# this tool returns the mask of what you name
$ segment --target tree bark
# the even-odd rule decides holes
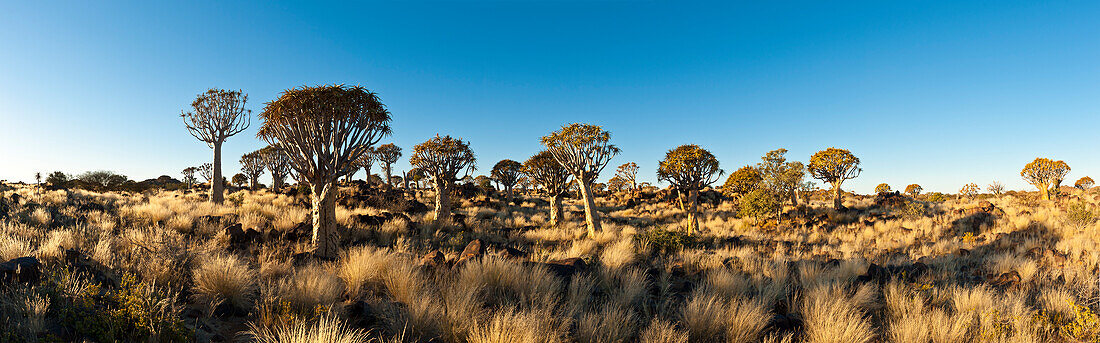
[[[799,202],[799,191],[796,189],[792,189],[790,193],[790,198],[793,207],[797,207]]]
[[[282,187],[282,182],[281,178],[275,177],[273,175],[273,182],[272,180],[273,187],[273,191],[277,193]]]
[[[313,234],[312,241],[315,256],[327,259],[336,259],[339,248],[339,233],[337,230],[337,225],[335,207],[335,187],[330,184],[323,184],[321,185],[313,185],[312,190],[312,204]]]
[[[434,215],[434,224],[437,228],[447,223],[445,222],[450,219],[451,212],[450,188],[445,182],[438,182],[437,180],[436,185],[435,212]]]
[[[585,206],[585,218],[589,237],[595,237],[596,232],[601,230],[601,226],[599,218],[595,208],[595,201],[591,188],[591,184],[578,181],[580,185],[582,196]]]
[[[513,201],[513,191],[512,187],[505,187],[505,198],[506,206],[511,206]]]
[[[384,168],[385,178],[385,184],[391,187],[392,188],[391,170],[392,166],[390,164],[386,164]]]
[[[1050,187],[1047,185],[1043,185],[1039,187],[1040,191],[1040,196],[1042,200],[1051,200],[1050,193]]]
[[[833,185],[834,208],[838,210],[843,207],[842,194],[839,182]]]
[[[222,142],[216,142],[213,148],[214,152],[213,171],[213,177],[211,187],[211,199],[216,204],[222,204],[224,201],[224,189],[221,163],[222,155]]]
[[[563,217],[562,198],[560,194],[555,194],[550,197],[550,222],[551,226],[557,226]]]
[[[686,210],[688,222],[688,234],[691,235],[695,233],[699,226],[697,214],[698,202],[698,190],[689,190],[688,193],[687,210]]]

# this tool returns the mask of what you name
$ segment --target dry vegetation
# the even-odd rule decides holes
[[[736,202],[704,203],[699,210],[699,231],[691,237],[680,233],[687,216],[672,203],[653,196],[628,209],[620,198],[602,197],[596,202],[605,223],[596,235],[587,235],[581,201],[567,199],[563,225],[551,227],[545,203],[528,201],[519,206],[503,206],[496,200],[456,199],[456,212],[466,219],[436,230],[430,213],[410,213],[380,221],[381,208],[338,206],[342,253],[336,260],[308,259],[309,235],[293,235],[309,217],[308,201],[264,190],[229,193],[225,205],[213,205],[196,194],[177,191],[122,194],[0,186],[0,262],[30,256],[40,262],[39,273],[5,270],[0,299],[1,341],[38,341],[481,342],[999,342],[1097,341],[1100,337],[1097,266],[1100,261],[1094,195],[1080,194],[1045,203],[1026,193],[937,202],[908,199],[888,207],[871,197],[847,197],[847,211],[833,211],[831,198],[816,197],[799,209],[789,208],[778,222],[738,218]],[[419,200],[430,204],[431,192],[420,192]]]

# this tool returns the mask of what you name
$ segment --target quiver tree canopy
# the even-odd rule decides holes
[[[571,174],[563,167],[557,161],[549,151],[541,151],[524,162],[523,167],[523,172],[548,195],[563,195],[568,191],[571,180],[570,178]]]
[[[763,176],[758,169],[751,166],[744,166],[729,175],[722,187],[722,192],[726,195],[732,197],[737,197],[745,195],[760,187],[763,180]]]
[[[281,189],[290,171],[290,159],[285,150],[277,145],[269,145],[258,151],[262,157],[264,164],[269,171],[272,178],[272,188],[276,191]]]
[[[1088,176],[1086,176],[1079,179],[1075,182],[1074,187],[1083,190],[1087,190],[1091,188],[1095,183],[1093,179]]]
[[[858,177],[862,170],[859,166],[860,160],[849,151],[844,149],[831,148],[820,151],[811,156],[808,169],[812,177],[832,185],[834,196],[834,208],[842,208],[841,187],[844,181]]]
[[[352,171],[357,160],[385,136],[390,134],[390,114],[376,94],[358,86],[326,85],[322,86],[305,86],[284,91],[281,96],[265,105],[264,111],[260,115],[263,123],[258,132],[258,136],[271,144],[278,144],[284,149],[298,180],[309,183],[312,193],[314,230],[313,235],[314,255],[325,258],[336,258],[339,239],[336,225],[335,210],[336,180]]]
[[[263,173],[266,167],[261,151],[255,151],[242,156],[239,162],[241,165],[241,170],[243,174],[247,176],[250,184],[250,188],[254,190],[258,188],[258,179]]]
[[[476,158],[468,143],[452,137],[437,135],[423,143],[416,145],[410,160],[411,165],[433,179],[436,190],[435,224],[439,225],[450,218],[450,195],[451,187],[458,178],[459,173],[463,173],[464,178],[475,169]]]
[[[585,204],[585,217],[589,235],[594,237],[596,232],[600,229],[600,223],[598,215],[595,211],[595,200],[592,191],[593,183],[612,158],[619,153],[620,149],[610,143],[610,132],[603,130],[600,126],[588,124],[573,123],[564,126],[559,130],[541,138],[541,142],[560,164],[574,176]]]
[[[678,191],[681,202],[681,208],[688,214],[688,232],[693,232],[698,229],[698,222],[696,214],[698,191],[717,181],[724,172],[719,167],[719,162],[713,154],[697,145],[682,145],[666,153],[665,159],[660,162],[657,175],[659,181],[667,181]],[[682,198],[687,197],[686,201]]]
[[[920,194],[923,190],[921,186],[917,184],[909,184],[905,189],[905,193],[906,193],[911,196],[915,196]]]
[[[1025,181],[1039,189],[1042,200],[1050,200],[1050,190],[1064,179],[1070,170],[1068,164],[1061,160],[1056,161],[1045,158],[1037,158],[1026,165],[1021,172],[1021,176]]]
[[[198,171],[200,176],[207,182],[211,182],[213,180],[212,165],[211,163],[204,163],[198,167]]]
[[[383,169],[386,181],[387,184],[392,186],[392,164],[396,162],[402,155],[402,149],[394,144],[390,143],[379,146],[374,149],[375,156],[379,162],[383,163]]]
[[[637,188],[637,178],[636,178],[639,168],[637,164],[633,162],[630,162],[622,164],[616,170],[615,176],[619,178],[623,182],[627,185],[629,185],[631,191],[635,191]]]
[[[495,164],[491,171],[492,179],[504,187],[507,202],[511,202],[513,195],[512,190],[522,175],[522,165],[516,161],[508,159],[504,159]]]

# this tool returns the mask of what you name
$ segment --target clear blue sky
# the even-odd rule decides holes
[[[684,143],[698,143],[716,154],[727,172],[757,161],[768,149],[788,148],[790,158],[805,161],[815,151],[832,146],[849,149],[862,160],[863,174],[845,188],[868,193],[881,181],[898,188],[917,182],[930,191],[956,192],[964,183],[1000,180],[1012,189],[1027,189],[1018,174],[1023,165],[1039,155],[1064,160],[1073,168],[1069,181],[1085,175],[1100,176],[1096,136],[1100,115],[1100,1],[762,1],[697,3],[677,1],[473,1],[469,2],[287,3],[131,3],[4,1],[0,5],[0,179],[32,181],[34,172],[112,170],[140,180],[166,174],[179,178],[180,169],[210,161],[211,151],[187,133],[178,116],[201,91],[213,87],[245,90],[255,111],[287,87],[328,83],[360,84],[379,93],[393,113],[393,142],[406,149],[398,170],[406,169],[410,147],[440,132],[470,140],[482,174],[501,158],[524,160],[540,149],[538,138],[568,122],[603,124],[623,153],[611,163],[638,162],[643,178],[653,182],[657,162],[667,150]],[[262,147],[253,127],[225,143],[225,168],[233,175],[240,154]]]

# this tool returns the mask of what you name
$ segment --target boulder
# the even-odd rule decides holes
[[[439,249],[434,249],[421,258],[420,262],[420,266],[429,267],[427,268],[437,269],[445,266],[446,262],[446,259],[443,253]]]
[[[485,245],[480,239],[476,239],[467,244],[467,245],[456,261],[456,264],[461,264],[469,260],[479,258],[484,254],[485,250]]]
[[[545,263],[544,266],[551,272],[558,276],[568,280],[574,275],[587,269],[587,264],[582,258],[568,258],[566,259],[556,260]]]
[[[4,263],[0,263],[0,282],[6,282],[33,283],[37,282],[41,276],[41,264],[37,258],[29,256],[25,257],[21,257],[10,260]]]
[[[1021,280],[1021,277],[1017,271],[1013,270],[1013,271],[1003,273],[995,276],[991,275],[987,277],[987,281],[992,285],[996,287],[1007,288],[1014,287],[1020,284]]]

